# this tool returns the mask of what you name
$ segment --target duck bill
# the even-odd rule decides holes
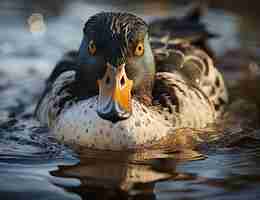
[[[114,122],[125,119],[131,116],[132,111],[131,92],[133,84],[133,81],[128,79],[126,75],[125,68],[125,63],[117,67],[112,66],[111,64],[107,63],[106,66],[106,71],[104,77],[98,81],[99,90],[98,105],[97,112],[99,116],[107,120]]]

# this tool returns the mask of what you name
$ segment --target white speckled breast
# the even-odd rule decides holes
[[[143,105],[134,100],[133,103],[133,111],[132,115],[129,119],[113,123],[103,119],[98,116],[96,111],[97,103],[97,97],[92,97],[90,99],[78,102],[66,111],[66,110],[58,117],[56,122],[53,127],[53,131],[59,141],[75,146],[81,146],[102,149],[118,150],[135,148],[144,144],[148,144],[157,141],[168,134],[172,125],[165,120],[164,120],[161,115],[151,110],[149,110]]]

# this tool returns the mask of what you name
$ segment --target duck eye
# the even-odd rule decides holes
[[[96,50],[96,46],[93,40],[92,39],[89,43],[88,48],[88,50],[91,55],[95,55],[97,48]]]
[[[144,44],[140,42],[139,42],[136,47],[134,54],[137,56],[142,56],[144,53]]]

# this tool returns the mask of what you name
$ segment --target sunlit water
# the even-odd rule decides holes
[[[3,4],[0,9],[11,12],[8,20],[1,20],[0,45],[0,183],[0,199],[64,199],[178,199],[259,199],[260,167],[260,140],[250,138],[241,145],[232,145],[227,148],[224,144],[214,148],[204,148],[201,152],[189,151],[178,153],[155,151],[137,154],[125,153],[97,152],[89,151],[80,157],[67,147],[58,144],[47,130],[31,118],[35,104],[43,88],[44,80],[48,75],[55,64],[67,50],[78,48],[82,35],[82,27],[89,16],[101,10],[127,10],[122,5],[112,4],[104,6],[98,5],[79,3],[68,4],[64,9],[60,8],[52,12],[52,5],[49,12],[43,9],[42,13],[46,15],[46,32],[42,34],[32,34],[29,30],[27,20],[34,9],[18,4]],[[259,41],[255,33],[259,31],[253,23],[248,23],[251,19],[244,18],[221,10],[211,10],[203,19],[211,31],[221,33],[221,39],[210,42],[219,56],[229,49],[243,48],[258,50]],[[180,15],[184,9],[176,8],[172,5],[166,5],[159,7],[155,4],[139,6],[132,4],[127,9],[142,16],[148,21],[156,17],[172,15],[175,9],[175,14]],[[14,117],[19,118],[18,123]]]

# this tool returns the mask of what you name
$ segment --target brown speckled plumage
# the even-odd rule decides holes
[[[212,59],[203,51],[191,45],[187,44],[170,45],[162,42],[161,47],[152,49],[154,53],[157,68],[158,72],[169,72],[174,73],[180,75],[182,80],[189,84],[193,87],[197,88],[211,103],[214,107],[214,111],[216,116],[220,116],[224,111],[225,106],[228,102],[228,93],[222,76],[215,66]]]
[[[78,66],[77,57],[72,57],[75,61],[75,67],[64,66],[64,63],[57,65],[47,84],[47,88],[36,110],[37,117],[43,123],[47,123],[53,130],[58,139],[64,143],[101,149],[108,149],[117,150],[137,148],[146,144],[153,144],[157,141],[181,128],[203,128],[212,123],[224,112],[224,106],[228,101],[227,91],[221,75],[215,67],[211,58],[203,51],[192,45],[189,41],[181,43],[173,43],[169,40],[160,39],[151,41],[153,54],[143,58],[142,65],[135,65],[146,69],[140,71],[132,65],[138,58],[134,57],[133,52],[137,42],[146,39],[148,28],[147,24],[140,18],[128,13],[100,13],[90,18],[84,27],[84,36],[89,40],[94,40],[97,48],[104,54],[104,59],[116,66],[125,62],[130,70],[125,73],[135,81],[135,77],[145,72],[142,81],[134,87],[132,104],[133,110],[132,116],[124,120],[113,123],[98,116],[97,111],[97,99],[96,79],[92,79],[101,75],[93,69],[90,74],[86,72],[86,66]],[[152,58],[152,63],[157,67],[154,71],[147,67],[147,58]],[[86,93],[91,86],[94,92],[90,94]],[[131,70],[138,70],[131,75],[129,74]],[[150,49],[150,42],[146,43]],[[150,87],[145,87],[148,82]]]

